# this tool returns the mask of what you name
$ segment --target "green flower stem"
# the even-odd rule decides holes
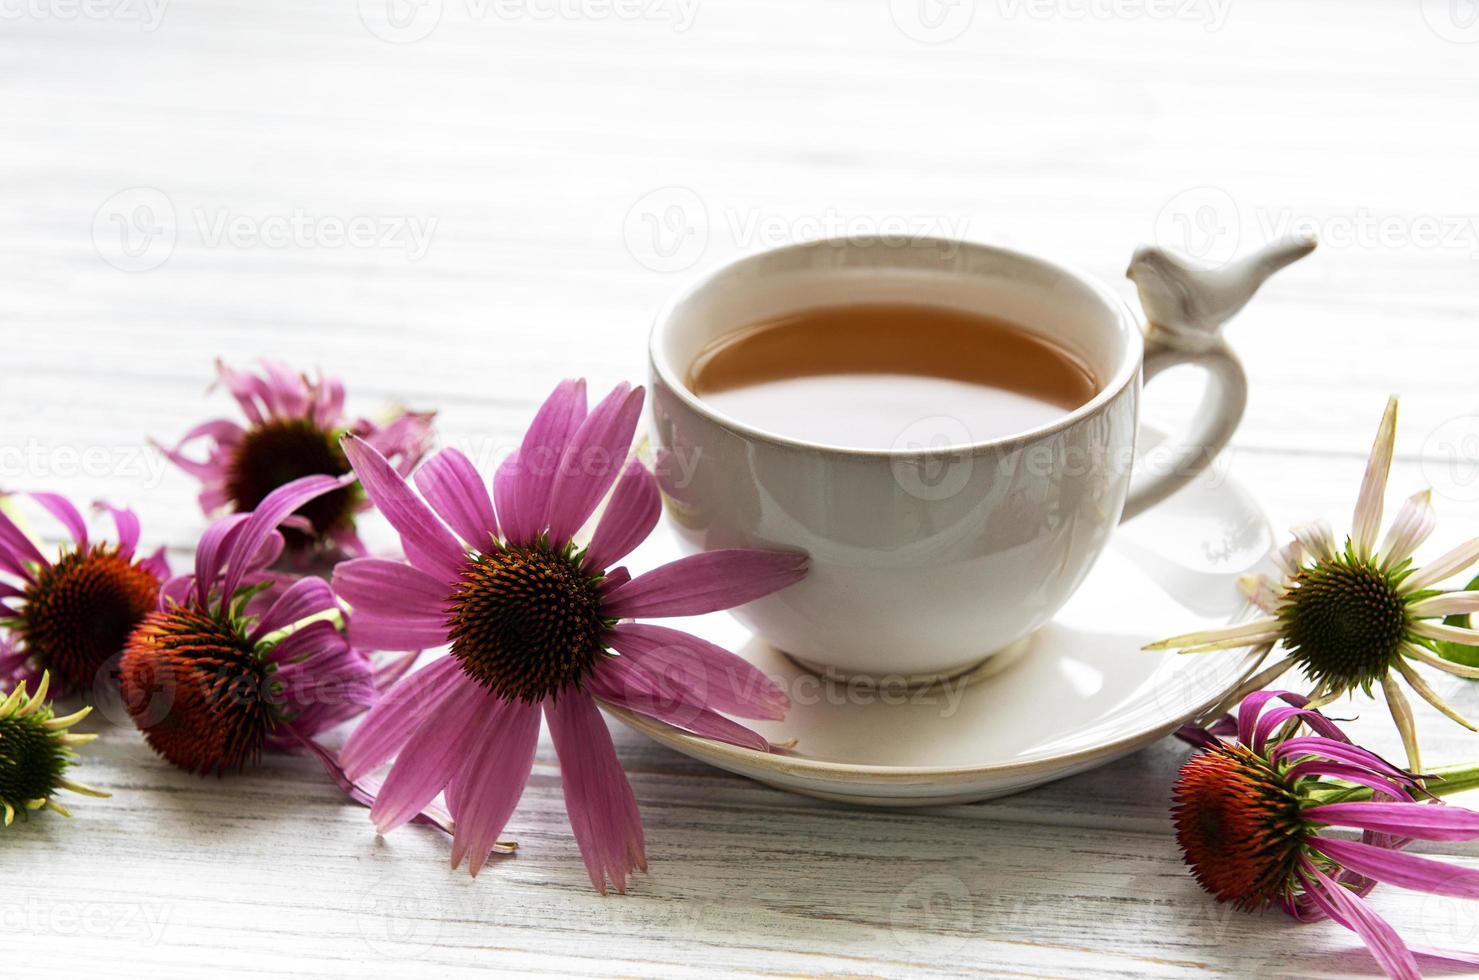
[[[1429,769],[1424,774],[1427,793],[1437,797],[1444,797],[1470,790],[1479,789],[1479,762]],[[1374,792],[1368,787],[1354,785],[1341,780],[1321,780],[1319,786],[1304,792],[1313,803],[1320,805],[1341,802],[1356,802],[1370,800]]]

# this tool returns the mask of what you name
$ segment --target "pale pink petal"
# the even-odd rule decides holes
[[[456,538],[379,452],[357,437],[349,436],[344,439],[342,445],[350,463],[372,501],[400,535],[408,556],[425,570],[451,583],[459,577],[466,563],[466,554]]]
[[[633,388],[622,382],[593,409],[573,435],[563,454],[551,488],[547,519],[550,544],[557,549],[563,547],[584,524],[620,474],[631,451],[633,436],[640,416],[644,393],[641,387]]]
[[[1409,558],[1430,536],[1436,525],[1436,513],[1431,503],[1432,491],[1428,489],[1415,494],[1406,501],[1384,539],[1379,551],[1382,567],[1388,569]]]
[[[569,687],[557,699],[545,701],[545,712],[561,767],[561,777],[567,813],[590,878],[597,891],[605,895],[608,878],[614,890],[625,893],[627,874],[634,869],[646,870],[645,847],[639,812],[632,791],[618,760],[607,727],[590,698]]]
[[[1291,532],[1302,547],[1304,551],[1317,560],[1330,560],[1334,558],[1339,546],[1327,521],[1317,520],[1294,527]]]
[[[596,526],[584,560],[586,567],[595,570],[605,569],[619,561],[648,536],[658,521],[661,510],[660,497],[654,477],[637,459],[627,462],[625,470]]]
[[[758,733],[704,707],[692,691],[668,678],[652,675],[625,657],[608,657],[600,661],[586,683],[592,695],[612,705],[623,707],[699,736],[763,752],[769,751],[769,742]]]
[[[804,577],[808,564],[807,557],[795,553],[734,549],[705,552],[674,561],[639,576],[609,593],[604,604],[604,613],[613,618],[696,615],[738,606],[791,585]]]
[[[450,865],[456,869],[467,856],[471,875],[476,876],[483,867],[523,792],[531,772],[538,740],[541,712],[538,705],[506,700],[488,693],[482,717],[467,745],[466,761],[454,779],[457,787],[455,795],[449,785],[449,804],[454,795],[457,802],[455,832]]]
[[[496,507],[505,539],[512,544],[527,545],[545,528],[551,490],[566,447],[586,416],[586,392],[584,379],[567,379],[559,384],[538,410],[517,452],[504,462],[495,475],[494,488]]]
[[[450,683],[451,690],[432,711],[421,716],[421,721],[401,749],[371,812],[371,818],[380,834],[386,834],[410,820],[437,796],[457,772],[464,760],[462,753],[466,734],[478,721],[488,692],[463,674]]]
[[[790,699],[771,678],[744,659],[716,645],[684,632],[650,624],[622,623],[610,630],[608,641],[613,648],[651,673],[675,680],[700,696],[700,704],[739,717],[777,720],[784,717],[790,705]]]
[[[1426,589],[1473,565],[1479,558],[1479,538],[1474,538],[1460,545],[1419,569],[1401,583],[1400,589],[1405,595]]]
[[[348,739],[340,755],[340,761],[351,779],[358,779],[376,769],[396,754],[419,726],[438,709],[442,701],[465,677],[455,659],[448,656],[436,660],[400,681],[379,700]]]
[[[479,551],[487,551],[491,541],[498,534],[492,502],[487,488],[466,456],[454,448],[447,448],[434,455],[416,472],[415,481],[426,501],[463,540]]]
[[[1394,397],[1389,399],[1380,424],[1366,468],[1354,513],[1352,538],[1357,556],[1364,560],[1372,557],[1382,520],[1384,499],[1394,448],[1398,401]]]

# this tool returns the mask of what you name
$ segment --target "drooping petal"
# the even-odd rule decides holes
[[[448,447],[430,458],[415,474],[416,483],[426,501],[463,540],[480,551],[486,550],[497,533],[493,504],[487,487],[467,457],[457,449]]]
[[[347,458],[372,501],[400,535],[408,556],[423,569],[449,582],[455,581],[465,565],[465,552],[452,533],[379,452],[358,437],[348,436],[341,442]]]
[[[1388,532],[1379,550],[1382,569],[1388,569],[1410,557],[1430,536],[1436,525],[1436,513],[1432,505],[1432,489],[1425,489],[1408,498]]]
[[[485,864],[523,792],[531,772],[538,740],[541,712],[539,705],[503,699],[487,691],[482,716],[470,739],[465,763],[454,778],[456,793],[448,786],[449,800],[456,797],[455,831],[450,864],[456,869],[466,856],[469,860],[469,873],[475,877]]]
[[[433,714],[464,676],[456,660],[448,656],[436,660],[400,681],[379,700],[349,737],[340,755],[340,760],[350,779],[357,780],[376,769],[397,753],[417,728]]]
[[[701,704],[740,717],[776,720],[784,717],[790,705],[790,699],[770,677],[739,656],[688,633],[649,624],[621,623],[611,630],[608,641],[619,653],[655,674],[674,678],[702,697]]]
[[[587,681],[590,693],[608,703],[629,709],[699,736],[763,752],[769,752],[769,743],[763,736],[705,707],[695,694],[670,678],[649,674],[647,670],[623,657],[603,659]]]
[[[1304,551],[1303,546],[1298,539],[1294,538],[1281,547],[1275,550],[1271,556],[1285,578],[1292,578],[1302,565],[1304,558]]]
[[[645,845],[638,809],[631,788],[618,760],[608,729],[591,699],[570,687],[555,699],[545,701],[544,709],[561,766],[561,776],[567,814],[590,878],[597,891],[605,895],[608,881],[617,892],[625,893],[627,873],[635,869],[646,870]]]
[[[1326,738],[1311,736],[1298,736],[1282,740],[1276,744],[1269,754],[1274,761],[1281,761],[1297,758],[1303,755],[1312,754],[1364,767],[1405,783],[1411,781],[1409,774],[1366,749]]]
[[[1168,649],[1202,648],[1214,644],[1250,645],[1257,638],[1266,636],[1270,633],[1277,633],[1279,620],[1272,618],[1261,618],[1224,627],[1184,634],[1146,645],[1143,649],[1149,651]]]
[[[547,520],[551,547],[560,548],[581,528],[622,471],[631,450],[633,436],[640,416],[644,394],[643,389],[621,383],[593,409],[573,435],[563,454],[551,488]]]
[[[1392,673],[1388,671],[1382,675],[1382,687],[1384,696],[1393,719],[1398,729],[1408,760],[1409,771],[1416,773],[1421,771],[1422,765],[1414,718],[1410,705]]]
[[[1479,591],[1447,592],[1408,603],[1407,610],[1410,618],[1428,618],[1467,614],[1479,612]]]
[[[611,618],[678,616],[697,615],[738,606],[791,585],[803,578],[808,566],[808,558],[795,553],[734,549],[712,551],[690,556],[658,567],[633,579],[607,594],[604,610]]]
[[[20,562],[30,562],[44,566],[49,564],[37,547],[34,541],[13,522],[10,517],[0,510],[0,545],[7,549]]]
[[[559,384],[538,410],[517,452],[504,461],[495,475],[494,488],[496,508],[506,541],[518,545],[529,545],[546,525],[551,489],[566,447],[586,416],[586,392],[584,379],[567,379]]]
[[[1283,591],[1277,582],[1267,575],[1243,575],[1238,580],[1239,590],[1251,604],[1269,616],[1276,616],[1284,596]]]
[[[1320,872],[1308,859],[1302,861],[1301,874],[1307,884],[1307,893],[1330,917],[1358,934],[1376,960],[1393,980],[1422,980],[1415,959],[1395,930],[1379,916],[1362,900]]]
[[[1322,805],[1304,810],[1304,817],[1318,822],[1351,827],[1430,841],[1462,841],[1479,839],[1479,813],[1450,805],[1383,802],[1345,802]]]
[[[1479,731],[1478,727],[1450,706],[1432,689],[1415,669],[1407,663],[1405,658],[1399,657],[1396,661],[1396,666],[1411,687],[1425,700],[1436,709],[1455,722],[1472,731]]]
[[[585,566],[593,570],[608,568],[626,556],[651,533],[661,514],[661,502],[655,478],[639,460],[629,461],[594,532],[585,557]]]
[[[138,518],[132,510],[113,506],[103,501],[94,502],[94,508],[106,511],[114,522],[120,553],[130,557],[136,549],[140,536],[141,526]]]
[[[1409,628],[1411,633],[1424,638],[1472,646],[1479,645],[1479,630],[1426,621],[1412,623]]]
[[[1402,651],[1405,655],[1436,668],[1455,675],[1472,679],[1479,679],[1479,669],[1440,658],[1418,644],[1410,643],[1403,645]]]
[[[1370,559],[1375,547],[1382,520],[1385,492],[1392,460],[1395,439],[1398,401],[1392,396],[1387,404],[1371,451],[1354,512],[1352,538],[1357,557],[1363,560]]]
[[[1479,871],[1358,842],[1312,835],[1309,839],[1311,845],[1350,870],[1382,882],[1429,893],[1464,898],[1479,898]]]
[[[280,523],[307,502],[341,487],[340,478],[323,474],[302,477],[276,488],[264,498],[232,537],[225,561],[225,573],[222,589],[227,601],[234,595],[244,576],[256,563],[256,558]]]
[[[29,496],[36,501],[63,524],[79,549],[86,549],[88,542],[85,520],[77,509],[65,498],[58,494],[45,492],[30,492]]]
[[[466,736],[479,720],[479,709],[486,700],[487,692],[464,674],[450,682],[451,690],[433,711],[425,715],[400,750],[371,813],[371,818],[380,834],[386,834],[410,820],[438,795],[458,771],[463,761]]]
[[[328,610],[337,608],[333,591],[327,582],[313,577],[305,577],[293,583],[272,605],[262,616],[248,638],[253,643],[270,634]]]

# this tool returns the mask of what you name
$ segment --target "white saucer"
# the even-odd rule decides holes
[[[1165,636],[1232,621],[1250,614],[1235,585],[1239,576],[1264,565],[1272,539],[1265,515],[1247,491],[1224,474],[1211,473],[1120,530],[1088,579],[1055,621],[978,670],[968,685],[956,681],[920,692],[894,688],[885,693],[842,681],[825,682],[753,636],[725,613],[672,623],[739,653],[779,682],[794,701],[788,717],[778,722],[745,722],[775,743],[795,742],[790,752],[769,754],[699,738],[626,710],[606,709],[625,724],[686,755],[786,790],[833,800],[888,808],[970,802],[1013,793],[1095,767],[1142,748],[1214,706],[1257,666],[1251,653],[1226,652],[1186,656],[1142,651],[1142,645]],[[671,556],[677,546],[658,531],[632,560],[634,571]]]

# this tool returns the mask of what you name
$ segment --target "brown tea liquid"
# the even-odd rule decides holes
[[[943,418],[956,421],[973,442],[1025,432],[1056,420],[1095,397],[1098,385],[1087,367],[1066,350],[1005,320],[953,309],[909,304],[861,304],[818,308],[755,325],[727,336],[701,353],[690,371],[689,385],[698,396],[719,411],[749,425],[784,436],[846,448],[887,449],[919,423]]]

